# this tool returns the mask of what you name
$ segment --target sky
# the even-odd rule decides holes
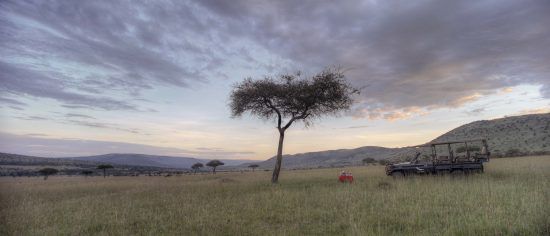
[[[288,154],[366,146],[400,147],[425,143],[454,128],[472,121],[526,114],[550,112],[550,0],[407,1],[248,1],[244,0],[158,1],[110,1],[0,0],[0,152],[50,157],[80,156],[113,153],[137,153],[208,158],[265,160],[276,153],[278,135],[274,121],[263,121],[253,117],[231,118],[228,103],[232,86],[247,77],[255,79],[300,71],[306,78],[329,66],[339,66],[345,69],[346,80],[361,90],[352,109],[338,116],[321,119],[308,128],[299,123],[293,125],[285,136],[284,152]]]

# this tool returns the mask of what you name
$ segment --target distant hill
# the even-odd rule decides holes
[[[470,139],[479,138],[486,138],[492,154],[499,156],[513,153],[520,154],[535,154],[539,153],[550,152],[550,113],[545,114],[536,114],[508,117],[497,119],[476,121],[456,128],[434,139],[433,142]]]
[[[115,175],[124,175],[160,173],[181,173],[189,170],[191,165],[198,162],[205,164],[210,160],[184,157],[156,156],[152,155],[132,154],[111,154],[92,156],[65,158],[54,158],[38,157],[4,153],[0,153],[0,176],[13,175],[37,175],[38,170],[45,167],[52,167],[60,170],[60,174],[70,175],[79,174],[83,170],[96,170],[96,167],[101,164],[110,164],[115,167],[111,172]],[[220,169],[235,169],[235,166],[251,160],[221,160],[226,164]],[[209,168],[204,168],[205,172]]]
[[[74,175],[81,174],[81,171],[86,170],[91,170],[95,172],[95,175],[100,175],[99,171],[96,169],[99,164],[109,164],[102,162],[97,162],[89,160],[76,160],[68,158],[50,158],[29,156],[5,153],[0,153],[0,176],[34,176],[38,175],[38,170],[46,167],[50,167],[58,169],[60,174],[67,175]],[[181,169],[173,168],[167,168],[148,166],[136,166],[125,163],[123,164],[112,165],[115,167],[110,172],[110,174],[117,175],[133,175],[138,173],[143,174],[175,172],[181,172]]]
[[[170,168],[177,168],[188,169],[194,164],[198,162],[205,164],[211,160],[205,159],[200,159],[188,157],[157,156],[155,155],[133,154],[124,154],[117,153],[113,154],[109,154],[93,156],[62,158],[64,159],[100,162],[113,164],[117,164],[139,166],[148,166]],[[225,166],[232,166],[239,165],[243,163],[250,162],[250,160],[226,160],[220,160],[225,163]]]
[[[485,138],[488,142],[490,149],[494,156],[543,154],[550,152],[550,113],[508,117],[499,119],[476,121],[456,128],[442,135],[431,141],[433,142]],[[409,147],[399,148],[388,148],[372,146],[366,146],[354,149],[346,149],[304,153],[283,156],[283,168],[302,168],[333,167],[355,165],[359,165],[365,157],[370,157],[378,160],[383,159],[396,161],[405,159],[414,155],[415,150]],[[265,161],[256,163],[262,168],[273,168],[275,161],[275,156]],[[251,163],[241,165],[244,167]]]
[[[98,165],[98,162],[75,160],[63,158],[50,158],[38,157],[22,155],[6,153],[0,153],[0,165],[11,165],[32,166],[38,165],[51,166],[73,166],[90,167],[94,167]]]
[[[386,159],[401,158],[401,159],[414,154],[414,150],[411,148],[389,148],[374,146],[366,146],[354,149],[344,149],[314,152],[303,153],[291,155],[283,155],[283,168],[306,168],[329,167],[333,167],[357,165],[361,164],[363,159],[369,157],[377,160]],[[273,168],[277,157],[273,157],[265,161],[257,163],[261,168]]]
[[[186,157],[158,156],[154,155],[134,154],[110,154],[91,156],[56,158],[51,158],[28,156],[4,153],[0,153],[0,165],[51,165],[88,166],[95,166],[99,163],[103,163],[116,165],[131,166],[157,167],[162,168],[185,169],[190,169],[191,165],[198,162],[205,164],[211,160],[207,159],[201,159]],[[220,161],[225,162],[225,166],[235,166],[252,161],[248,160],[224,159]]]

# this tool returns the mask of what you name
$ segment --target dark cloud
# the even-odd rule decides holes
[[[468,115],[472,116],[476,116],[480,114],[485,112],[486,108],[482,107],[481,108],[477,108],[464,112]]]
[[[8,98],[0,97],[0,103],[11,105],[20,106],[26,106],[26,104],[17,100]]]
[[[212,37],[207,31],[213,27],[189,4],[164,2],[165,4],[150,2],[117,2],[105,1],[83,2],[49,1],[5,1],[0,6],[0,51],[3,56],[0,79],[4,91],[38,97],[52,98],[69,105],[81,105],[109,110],[136,110],[135,106],[119,100],[122,93],[132,97],[140,96],[142,90],[150,89],[157,85],[187,87],[198,81],[205,81],[205,73],[201,68],[213,71],[224,64],[208,42]],[[117,93],[117,99],[110,98],[113,93]]]
[[[360,129],[370,127],[366,125],[361,125],[359,126],[351,126],[340,128],[332,128],[335,129]]]
[[[73,118],[80,118],[93,119],[97,119],[93,117],[92,116],[80,114],[73,113],[69,113],[64,115],[66,116],[64,117]]]
[[[355,115],[359,116],[396,118],[404,116],[414,110],[420,112],[441,107],[455,107],[472,101],[505,87],[523,84],[542,84],[541,95],[550,99],[550,66],[550,55],[547,50],[550,46],[550,2],[542,0],[522,1],[366,1],[327,2],[321,4],[316,1],[199,1],[205,7],[230,20],[226,20],[227,27],[240,34],[246,35],[270,50],[294,61],[300,67],[317,69],[334,64],[350,68],[348,75],[357,86],[370,85],[363,90]]]
[[[443,107],[458,107],[503,88],[524,84],[542,85],[540,92],[544,98],[550,98],[550,52],[550,2],[543,0],[421,1],[297,1],[205,0],[195,2],[173,1],[7,1],[0,5],[0,52],[5,56],[0,77],[4,92],[56,99],[69,108],[96,108],[110,110],[141,110],[125,101],[132,99],[111,98],[112,93],[125,94],[132,98],[140,97],[142,91],[161,85],[185,87],[209,77],[223,78],[228,76],[221,70],[237,57],[244,62],[243,68],[263,70],[274,73],[297,69],[313,73],[328,65],[339,65],[349,69],[347,74],[354,84],[364,88],[353,116],[396,119]],[[268,54],[280,56],[289,63],[259,61],[256,47],[265,49]]]
[[[138,110],[135,106],[122,101],[115,100],[110,98],[83,94],[70,91],[67,81],[57,78],[53,75],[46,73],[32,70],[21,65],[10,64],[0,60],[0,91],[17,96],[27,96],[53,99],[68,105],[75,105],[101,108],[105,110]]]
[[[48,120],[50,119],[45,117],[39,116],[15,116],[14,118],[25,120],[39,121],[44,120]]]
[[[120,131],[134,134],[149,135],[141,130],[132,128],[126,128],[122,126],[119,124],[115,124],[103,122],[94,122],[83,120],[68,120],[63,123],[66,123],[81,126],[93,128],[108,129]]]
[[[12,109],[21,111],[25,110],[23,108],[15,106],[8,106]]]

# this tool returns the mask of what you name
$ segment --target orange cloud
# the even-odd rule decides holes
[[[550,113],[550,107],[540,107],[542,108],[529,109],[521,110],[521,111],[516,114],[518,115],[537,114]]]
[[[418,107],[409,107],[401,109],[382,108],[370,109],[371,110],[363,109],[361,110],[354,115],[354,118],[362,118],[366,117],[371,120],[379,119],[383,119],[391,121],[407,119],[414,116],[425,115],[430,114],[425,109]]]

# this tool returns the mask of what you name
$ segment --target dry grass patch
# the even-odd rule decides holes
[[[110,235],[323,235],[409,234],[422,235],[549,235],[550,229],[550,156],[536,157],[494,159],[486,166],[486,173],[460,177],[448,176],[425,176],[396,180],[384,175],[383,167],[376,166],[348,168],[354,173],[355,181],[352,185],[337,183],[337,177],[341,169],[319,169],[299,171],[283,171],[279,185],[274,186],[269,183],[271,173],[262,171],[239,173],[219,173],[215,175],[193,175],[166,177],[66,177],[52,176],[46,182],[40,178],[0,178],[0,235],[78,235],[87,234]]]

